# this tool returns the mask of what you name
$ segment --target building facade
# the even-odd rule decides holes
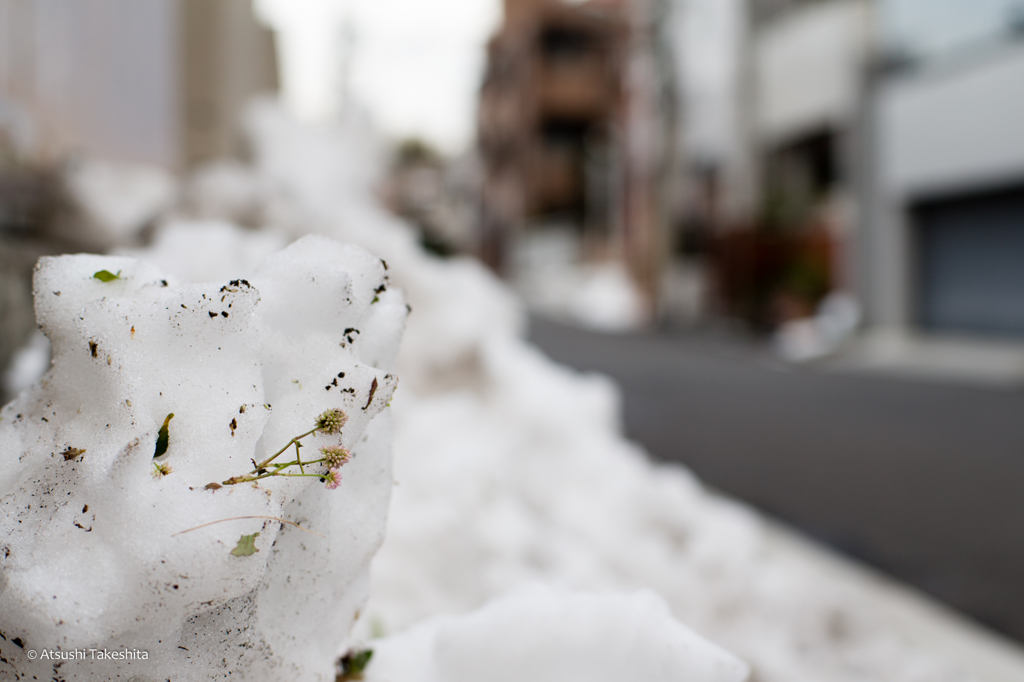
[[[478,118],[478,144],[483,166],[482,252],[486,261],[502,270],[511,244],[540,223],[556,221],[577,231],[585,258],[616,258],[624,260],[635,278],[652,296],[656,287],[662,226],[660,183],[666,121],[661,97],[665,81],[657,60],[655,23],[659,3],[599,0],[570,4],[555,0],[505,0],[504,22],[488,44],[487,72],[481,89]]]
[[[810,313],[829,291],[853,287],[857,189],[860,179],[859,156],[865,68],[870,59],[873,34],[871,3],[866,0],[676,0],[674,31],[681,99],[679,189],[681,196],[676,242],[685,258],[694,251],[706,260],[716,309],[765,329]]]
[[[861,291],[872,323],[880,328],[900,332],[1020,339],[1024,334],[1024,169],[1024,4],[1018,0],[964,4],[950,1],[880,0],[881,61],[870,90],[870,183],[866,188],[861,255]]]
[[[184,169],[202,161],[232,154],[239,146],[238,117],[245,100],[258,93],[277,90],[276,59],[271,33],[255,21],[250,0],[114,0],[102,3],[81,3],[64,0],[0,0],[0,125],[10,144],[28,161],[45,164],[75,154],[92,154],[113,160],[150,163],[173,169]]]
[[[734,46],[717,59],[736,68],[719,69],[714,91],[705,81],[714,68],[696,74],[682,68],[682,90],[694,92],[681,117],[685,177],[690,187],[688,206],[711,216],[703,221],[717,236],[725,293],[739,281],[759,281],[761,287],[785,286],[779,244],[784,236],[815,230],[827,237],[829,275],[817,289],[843,290],[858,297],[869,328],[904,336],[1022,338],[1024,330],[1024,202],[1024,16],[1024,0],[736,0],[723,45]],[[705,0],[682,0],[677,5],[690,24],[710,21],[729,4]],[[684,56],[694,49],[693,28],[682,27],[680,49]],[[713,102],[715,116],[707,116],[694,102]],[[758,268],[772,270],[773,277],[759,279]],[[738,239],[743,230],[763,237]],[[715,117],[730,124],[714,127]]]

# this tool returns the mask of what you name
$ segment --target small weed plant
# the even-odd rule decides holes
[[[316,420],[314,428],[290,439],[280,450],[258,464],[253,460],[253,469],[244,475],[232,477],[222,482],[222,485],[232,485],[256,481],[276,476],[303,477],[316,477],[326,484],[327,489],[337,489],[341,482],[340,468],[351,459],[351,454],[347,449],[339,445],[328,445],[319,448],[319,458],[307,460],[303,460],[301,454],[302,440],[310,436],[339,434],[349,418],[343,410],[335,408],[323,412]],[[294,447],[294,459],[280,462],[279,458]]]

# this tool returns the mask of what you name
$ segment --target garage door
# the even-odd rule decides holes
[[[918,259],[917,314],[919,324],[928,330],[1024,337],[1024,185],[1007,191],[920,204],[913,212]]]

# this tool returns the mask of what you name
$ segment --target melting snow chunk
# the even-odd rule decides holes
[[[652,592],[591,594],[564,592],[537,586],[523,588],[497,599],[468,615],[432,619],[401,635],[383,641],[376,645],[368,671],[367,682],[524,682],[620,682],[627,679],[648,682],[741,682],[749,676],[749,667],[733,655],[712,644],[673,619],[665,601]]]
[[[41,259],[35,275],[37,319],[53,348],[53,366],[38,383],[3,409],[0,431],[0,676],[104,680],[144,673],[154,679],[206,679],[229,674],[249,680],[333,680],[334,659],[367,595],[369,560],[381,542],[391,487],[389,401],[398,381],[391,371],[407,309],[396,288],[370,305],[387,276],[377,257],[322,237],[310,237],[269,258],[248,280],[182,285],[145,263],[130,258],[81,255]],[[226,479],[252,470],[295,436],[315,428],[317,416],[331,409],[346,413],[344,428],[315,431],[288,455],[316,461],[320,447],[334,446],[352,453],[337,491],[326,489],[322,463],[286,468],[295,474],[230,485]],[[56,662],[27,653],[55,650],[146,651],[146,661],[85,659]],[[321,387],[340,375],[337,391],[303,389],[290,379]],[[344,343],[344,329],[361,329],[357,343]],[[93,277],[100,269],[121,274],[108,282]]]

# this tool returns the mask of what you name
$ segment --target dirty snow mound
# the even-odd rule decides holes
[[[269,259],[249,278],[206,284],[180,284],[151,265],[129,258],[80,255],[41,259],[35,278],[37,319],[53,346],[53,366],[38,384],[2,410],[0,438],[0,674],[102,681],[142,673],[155,679],[205,679],[232,674],[250,680],[332,680],[336,654],[368,593],[368,562],[381,541],[391,488],[388,404],[397,382],[392,370],[407,307],[401,294],[390,287],[381,260],[362,250],[318,237],[304,239]],[[321,446],[341,446],[353,454],[338,490],[328,490],[318,477],[319,464],[307,476],[262,478],[255,483],[227,484],[315,425],[318,415],[338,408],[348,416],[341,431],[323,430],[302,443],[307,462]],[[136,656],[120,660],[29,660],[28,651],[121,650]],[[315,535],[273,519],[285,518]]]

